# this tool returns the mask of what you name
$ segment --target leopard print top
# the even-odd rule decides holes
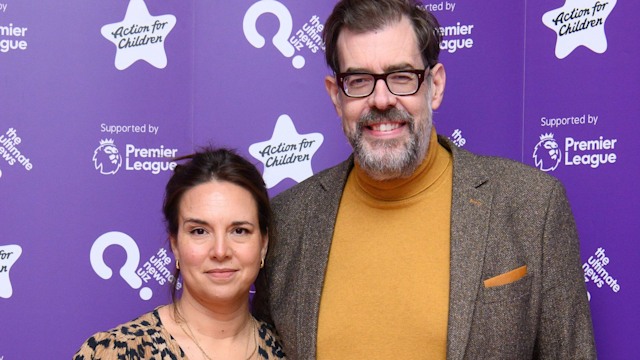
[[[127,323],[118,326],[108,331],[96,333],[85,342],[74,356],[72,360],[96,360],[100,359],[109,360],[115,359],[122,360],[144,359],[163,360],[167,359],[176,360],[189,360],[174,338],[163,327],[157,308],[153,311],[145,314]],[[281,346],[267,323],[258,321],[259,326],[258,357],[262,359],[286,359]]]

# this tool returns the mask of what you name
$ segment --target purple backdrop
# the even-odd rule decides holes
[[[234,147],[259,167],[273,195],[344,159],[351,152],[323,84],[328,71],[319,34],[335,1],[252,0],[226,1],[110,0],[102,1],[0,0],[0,315],[0,359],[69,358],[90,334],[112,327],[168,302],[173,262],[163,228],[161,209],[163,189],[173,165],[168,159],[207,144]],[[632,25],[640,4],[613,0],[478,1],[443,1],[424,2],[439,17],[445,35],[440,58],[448,73],[445,101],[433,117],[438,130],[464,148],[480,153],[503,156],[537,167],[561,179],[566,186],[579,229],[584,273],[592,307],[599,358],[628,359],[640,350],[631,338],[640,335],[638,278],[632,267],[640,262],[637,244],[639,195],[632,185],[640,163],[636,114],[640,113],[637,60],[640,55],[639,30]]]

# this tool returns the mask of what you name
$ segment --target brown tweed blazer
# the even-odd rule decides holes
[[[580,261],[578,238],[572,214],[562,185],[553,177],[525,165],[505,159],[475,155],[454,146],[445,138],[440,137],[439,142],[453,154],[453,179],[450,272],[450,293],[447,359],[592,359],[596,357],[590,311]],[[256,316],[274,324],[281,337],[284,349],[289,359],[315,359],[319,304],[336,215],[347,176],[353,165],[353,158],[310,178],[275,197],[273,201],[277,234],[256,287],[254,310]],[[526,265],[526,274],[521,278],[497,277]],[[485,280],[495,278],[486,283],[499,286],[486,287]],[[392,338],[386,346],[394,346]]]

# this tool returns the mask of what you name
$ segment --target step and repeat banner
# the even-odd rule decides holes
[[[323,84],[327,73],[321,31],[335,1],[253,0],[224,1],[126,0],[0,0],[0,360],[69,358],[86,338],[98,330],[105,330],[170,301],[174,262],[163,227],[161,208],[164,186],[176,164],[170,160],[205,145],[232,147],[258,165],[272,196],[347,158],[351,151]],[[551,174],[565,183],[579,229],[585,283],[593,314],[597,347],[600,359],[629,359],[640,352],[635,338],[640,336],[640,280],[635,269],[640,262],[639,225],[640,196],[636,184],[640,162],[638,115],[640,111],[640,31],[635,24],[640,5],[633,1],[614,0],[474,1],[424,1],[442,24],[441,61],[448,72],[444,103],[434,115],[436,129],[461,147],[477,153],[512,158]]]

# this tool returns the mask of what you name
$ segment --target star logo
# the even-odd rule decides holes
[[[164,47],[166,37],[176,24],[176,17],[172,15],[151,16],[143,0],[130,0],[125,17],[122,22],[104,25],[101,29],[101,34],[108,40],[115,44],[117,48],[115,60],[115,67],[119,70],[124,70],[139,60],[143,60],[157,68],[165,68],[167,64],[167,58]]]
[[[4,246],[0,246],[0,298],[9,298],[13,295],[13,291],[9,276],[9,273],[12,267],[21,255],[23,249],[18,245],[8,245]]]
[[[555,50],[555,54],[557,58],[562,59],[566,57],[579,46],[584,46],[595,52],[600,54],[605,52],[607,48],[607,41],[604,29],[604,24],[617,2],[617,0],[608,0],[605,2],[598,0],[566,0],[563,7],[545,13],[542,18],[542,22],[548,27],[556,32],[557,38]]]
[[[275,126],[273,134],[270,140],[254,144],[249,147],[249,153],[264,164],[264,169],[263,178],[268,189],[271,188],[286,178],[300,182],[313,175],[311,164],[311,160],[313,156],[320,147],[324,138],[321,133],[299,134],[298,133],[291,118],[288,115],[284,114],[279,117]]]

